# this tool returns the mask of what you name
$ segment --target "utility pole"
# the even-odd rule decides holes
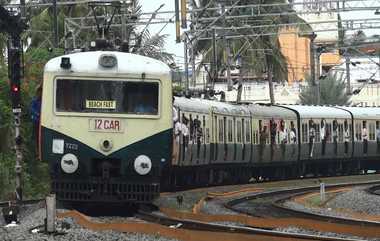
[[[213,58],[211,66],[212,80],[212,89],[214,89],[214,86],[216,81],[218,77],[217,59],[216,50],[216,30],[214,27],[213,31],[212,42],[212,54]]]
[[[185,68],[185,72],[186,88],[186,93],[190,92],[189,91],[189,75],[188,66],[189,68],[188,63],[188,40],[186,34],[183,35],[184,49],[184,54]]]
[[[122,25],[121,28],[122,42],[123,44],[126,40],[126,10],[127,12],[126,5],[126,1],[124,1],[126,0],[122,1],[121,12],[122,16],[121,17],[121,22],[122,20],[121,25]]]
[[[350,76],[350,57],[348,53],[346,51],[345,56],[346,72],[346,82],[347,80],[346,89],[346,94],[349,95],[351,94]]]
[[[320,99],[321,94],[320,93],[320,80],[321,82],[320,75],[320,53],[316,51],[316,48],[314,48],[315,64],[315,79],[316,85],[317,101],[317,105],[320,105],[321,100]]]
[[[54,48],[58,48],[58,31],[57,14],[57,0],[53,0],[53,25],[54,31],[53,29],[54,35]]]
[[[227,83],[228,91],[231,91],[233,89],[233,85],[231,77],[231,55],[230,42],[227,40],[226,39],[227,43],[226,48],[227,62],[226,60],[227,68]]]
[[[192,69],[192,84],[195,88],[196,84],[196,73],[195,56],[195,52],[194,54],[195,48],[195,41],[196,40],[192,41],[191,46],[191,57],[190,57]]]

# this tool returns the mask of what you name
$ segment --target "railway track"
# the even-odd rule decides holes
[[[352,241],[357,239],[328,237],[326,236],[316,235],[294,234],[248,227],[243,227],[228,225],[214,224],[191,220],[176,219],[159,214],[143,211],[138,212],[137,217],[142,220],[146,221],[146,223],[137,222],[135,223],[102,223],[94,222],[84,215],[75,211],[70,211],[70,212],[58,214],[61,217],[70,217],[75,219],[77,223],[88,229],[91,229],[96,231],[105,230],[116,230],[122,232],[131,232],[132,230],[135,232],[143,232],[147,234],[162,235],[169,238],[188,241],[195,240],[204,241],[219,238],[223,240],[237,240],[241,241],[272,240],[333,240]]]

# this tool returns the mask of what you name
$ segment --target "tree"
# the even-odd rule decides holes
[[[346,93],[346,87],[344,82],[342,76],[340,76],[336,73],[329,73],[326,77],[320,80],[320,105],[350,105],[350,97]],[[311,105],[317,105],[317,94],[316,87],[318,86],[313,85],[311,78],[307,78],[308,85],[303,89],[300,94],[300,100],[302,104]]]

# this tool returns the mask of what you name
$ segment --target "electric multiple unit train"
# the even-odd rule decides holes
[[[49,163],[52,180],[52,191],[56,193],[58,199],[65,201],[150,203],[163,188],[193,185],[199,186],[229,183],[247,182],[253,178],[295,178],[312,173],[316,175],[331,175],[357,173],[363,170],[379,168],[378,160],[380,156],[379,132],[380,108],[286,105],[231,104],[209,100],[179,97],[173,98],[170,68],[166,64],[150,58],[127,53],[99,51],[70,54],[52,59],[45,66],[42,98],[40,138],[41,159]]]

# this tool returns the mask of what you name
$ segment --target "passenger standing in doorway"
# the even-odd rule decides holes
[[[39,146],[39,127],[40,121],[41,105],[42,91],[42,87],[40,86],[39,85],[36,89],[36,94],[33,98],[31,102],[31,118],[33,127],[32,134],[32,140],[34,144],[35,148],[35,152],[37,156],[38,152]]]
[[[350,134],[347,121],[346,119],[344,122],[344,136],[345,150],[345,154],[348,154],[348,150],[350,139]]]
[[[280,141],[281,145],[282,157],[285,158],[286,147],[287,141],[287,133],[285,125],[285,122],[282,120],[281,119],[280,126],[280,133],[279,131]]]
[[[363,143],[363,153],[366,154],[367,154],[368,148],[368,132],[366,126],[366,121],[363,121],[362,137]]]
[[[271,144],[271,160],[273,160],[275,150],[276,146],[276,140],[277,128],[277,124],[273,118],[272,119],[270,122],[270,136],[271,140],[270,138]]]
[[[337,155],[338,143],[337,145],[338,137],[338,125],[337,120],[334,120],[333,123],[333,133],[332,131],[333,136],[334,150],[334,154]]]
[[[326,139],[326,134],[325,123],[325,119],[322,119],[321,122],[320,133],[320,137],[322,144],[322,155],[325,155]]]
[[[260,136],[259,151],[260,159],[262,162],[264,154],[264,149],[267,141],[268,135],[267,126],[262,126],[264,127],[260,128]]]
[[[294,156],[296,148],[297,139],[296,135],[296,131],[293,121],[291,121],[290,126],[291,124],[290,133],[290,142],[292,146],[292,156]]]
[[[181,130],[180,132],[181,125],[178,121],[178,113],[176,108],[174,105],[175,98],[173,96],[172,101],[172,105],[173,103],[172,110],[173,128],[173,133],[172,158],[172,164],[176,165],[178,161],[179,157],[179,144],[180,136]]]
[[[313,156],[314,143],[315,135],[315,125],[312,119],[311,121],[310,119],[309,124],[309,155],[311,159]]]

